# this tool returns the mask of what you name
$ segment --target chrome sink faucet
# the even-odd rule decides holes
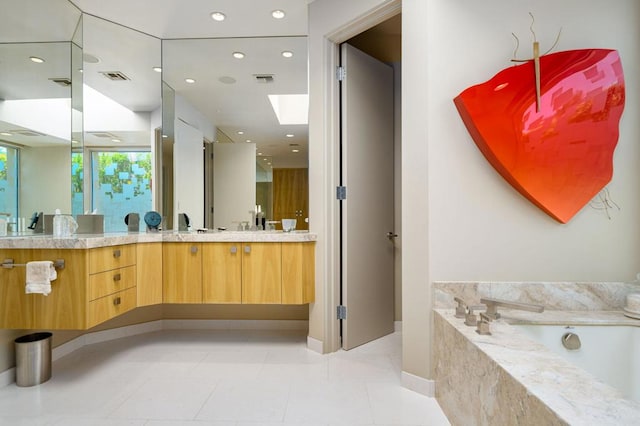
[[[480,301],[481,303],[486,305],[487,309],[485,313],[486,316],[493,320],[500,318],[500,315],[497,311],[497,307],[499,306],[510,309],[520,310],[540,313],[544,311],[544,306],[540,305],[524,303],[520,302],[514,302],[500,299],[486,298],[481,298]]]

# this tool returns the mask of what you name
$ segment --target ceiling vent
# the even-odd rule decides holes
[[[63,87],[67,87],[71,86],[71,80],[68,78],[49,78],[49,80]]]
[[[107,78],[113,81],[125,81],[130,80],[125,74],[119,71],[101,71],[100,73]]]
[[[254,74],[254,76],[257,82],[261,84],[266,84],[273,83],[274,81],[274,75],[272,74]]]
[[[16,130],[10,130],[6,132],[13,134],[11,135],[18,135],[28,137],[39,137],[46,136],[45,134],[37,132],[32,130],[27,130],[20,129]]]

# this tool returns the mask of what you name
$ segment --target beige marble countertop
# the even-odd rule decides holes
[[[439,315],[452,325],[467,339],[526,387],[527,391],[538,398],[561,417],[571,424],[624,425],[638,424],[640,417],[640,403],[624,399],[620,392],[610,386],[598,381],[590,374],[565,360],[542,345],[530,339],[509,323],[524,323],[576,325],[586,323],[604,325],[640,325],[640,321],[625,317],[621,311],[583,311],[575,312],[549,311],[539,314],[517,311],[502,310],[503,317],[491,323],[492,335],[478,335],[475,327],[466,326],[463,319],[456,318],[453,309],[436,309],[434,314]],[[473,364],[473,359],[464,361]]]
[[[0,249],[86,249],[118,245],[151,242],[296,242],[311,242],[317,240],[317,235],[306,231],[296,231],[287,233],[280,231],[210,231],[205,233],[189,232],[162,231],[161,232],[121,233],[89,234],[82,234],[61,238],[55,238],[51,235],[12,235],[0,238]]]

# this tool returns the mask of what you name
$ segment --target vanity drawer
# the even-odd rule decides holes
[[[89,280],[89,293],[88,291],[89,300],[93,300],[136,286],[136,266],[128,266],[130,267],[120,268],[96,274],[90,275]]]
[[[104,247],[89,250],[90,268],[89,274],[93,274],[136,264],[136,248],[135,244],[130,244],[128,245],[124,245]]]
[[[92,327],[135,308],[136,306],[136,288],[134,287],[89,302],[87,315],[88,325],[87,323],[88,329]]]

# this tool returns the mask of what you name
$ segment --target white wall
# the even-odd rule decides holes
[[[431,377],[431,283],[436,280],[540,280],[631,281],[640,269],[639,194],[640,170],[637,166],[640,155],[638,111],[639,29],[640,3],[634,0],[568,0],[560,3],[552,0],[429,0],[403,0],[402,109],[402,224],[404,229],[402,269],[403,289],[403,371],[424,378]],[[469,136],[453,104],[453,98],[470,85],[485,81],[510,64],[514,46],[511,32],[517,33],[521,40],[520,56],[530,53],[529,10],[536,16],[536,33],[544,52],[553,42],[560,27],[564,29],[557,50],[604,47],[619,49],[626,75],[626,108],[620,127],[620,139],[614,158],[614,177],[609,187],[613,198],[622,208],[609,219],[602,212],[586,208],[565,226],[554,221],[513,190],[486,161]],[[343,2],[339,0],[317,0],[310,5],[310,190],[311,230],[319,234],[317,260],[317,301],[310,311],[310,336],[325,339],[325,349],[331,349],[331,288],[335,287],[335,220],[333,198],[337,160],[334,146],[336,124],[331,111],[335,101],[329,91],[333,58],[326,36],[386,1]]]
[[[250,221],[251,217],[249,211],[253,211],[256,203],[256,151],[255,144],[242,143],[238,144],[230,143],[216,143],[214,147],[214,227],[225,227],[229,230],[235,230],[237,226],[234,221]]]
[[[174,124],[175,134],[175,139],[173,152],[174,178],[174,229],[178,229],[178,213],[187,213],[192,228],[196,229],[204,226],[204,186],[203,135],[201,131],[186,124],[177,119]]]
[[[71,200],[71,153],[68,145],[49,148],[25,148],[20,151],[20,195],[19,199],[22,215],[28,218],[36,211],[48,214],[53,214],[56,208],[60,208],[62,213],[70,214]]]

